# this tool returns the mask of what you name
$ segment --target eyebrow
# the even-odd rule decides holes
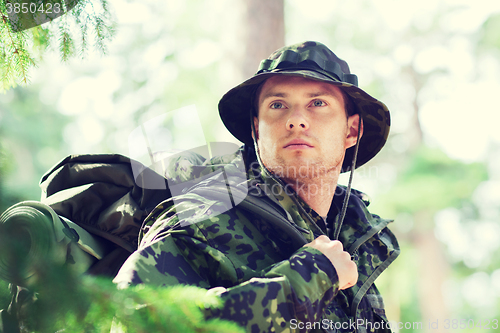
[[[261,97],[261,101],[263,101],[269,98],[273,97],[286,98],[289,94],[281,92],[275,92],[271,91],[262,96]],[[326,91],[321,90],[321,91],[310,93],[305,96],[308,98],[313,98],[317,97],[326,96],[336,97],[332,92]]]

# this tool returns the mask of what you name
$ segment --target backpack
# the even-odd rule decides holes
[[[0,254],[0,277],[11,283],[12,301],[8,308],[0,311],[0,332],[19,332],[18,313],[23,307],[33,302],[36,297],[28,288],[34,272],[29,266],[48,253],[63,258],[55,258],[77,267],[77,272],[113,278],[128,256],[137,248],[139,231],[143,220],[156,205],[171,196],[166,179],[149,168],[143,167],[140,173],[134,177],[133,166],[139,163],[121,155],[101,155],[72,155],[62,160],[42,177],[40,184],[42,195],[40,201],[23,201],[9,208],[0,217],[0,232],[2,247]],[[27,268],[20,273],[16,269],[17,262],[16,251],[20,251]],[[163,189],[151,189],[144,185],[145,182],[153,182],[162,185]],[[53,251],[55,242],[59,244],[57,251]]]
[[[65,158],[43,176],[40,182],[42,192],[41,201],[27,201],[16,204],[3,213],[0,219],[0,228],[5,231],[9,221],[14,225],[21,224],[34,232],[30,235],[32,241],[37,241],[36,236],[54,235],[40,241],[60,243],[68,247],[64,258],[67,262],[80,265],[79,270],[83,273],[113,278],[131,253],[137,249],[139,234],[143,221],[155,207],[166,200],[172,200],[171,184],[178,188],[173,194],[191,192],[214,200],[227,200],[228,193],[233,204],[264,217],[276,228],[289,235],[297,248],[308,242],[291,223],[289,215],[263,194],[256,194],[239,179],[239,186],[229,186],[227,174],[223,171],[209,174],[190,182],[168,182],[168,177],[172,177],[173,173],[162,175],[127,157],[117,154],[98,154],[96,155],[72,155]],[[19,332],[16,310],[33,300],[33,295],[26,287],[26,282],[9,276],[8,265],[2,265],[3,256],[0,252],[0,277],[11,282],[12,301],[8,309],[0,310],[0,333]],[[189,156],[191,164],[199,165],[199,169],[207,170],[207,166],[201,166],[203,160],[193,155]],[[212,172],[222,168],[209,167]]]

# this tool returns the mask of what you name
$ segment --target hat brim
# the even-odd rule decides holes
[[[226,127],[232,135],[242,142],[248,145],[253,145],[253,140],[251,134],[251,120],[250,113],[254,104],[255,94],[260,84],[272,76],[281,75],[298,76],[330,83],[340,87],[344,92],[350,96],[357,110],[356,113],[360,113],[363,120],[363,134],[360,140],[356,164],[356,168],[371,160],[382,148],[387,140],[390,127],[390,116],[389,111],[385,104],[374,98],[358,87],[312,70],[280,70],[261,73],[256,75],[230,90],[221,98],[218,106],[221,119]],[[350,147],[346,151],[341,172],[350,171],[355,147]]]

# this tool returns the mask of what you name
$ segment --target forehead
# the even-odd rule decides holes
[[[341,89],[337,86],[330,83],[307,78],[298,76],[284,75],[276,75],[266,80],[258,91],[258,99],[259,105],[265,98],[279,96],[283,97],[287,94],[291,93],[295,94],[301,92],[312,96],[317,95],[331,95],[338,99],[343,100],[343,95]]]

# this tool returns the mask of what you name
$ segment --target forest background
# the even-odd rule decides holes
[[[500,317],[500,143],[498,95],[500,91],[500,2],[483,0],[397,1],[393,0],[359,1],[282,0],[142,1],[111,0],[107,3],[115,36],[101,45],[102,38],[88,33],[88,47],[81,52],[80,26],[66,17],[65,27],[75,35],[74,56],[66,58],[61,42],[61,22],[67,14],[43,26],[54,35],[42,57],[33,52],[36,66],[27,68],[28,84],[18,77],[19,85],[0,94],[0,211],[22,200],[40,199],[39,178],[68,154],[99,153],[134,154],[128,140],[134,130],[149,120],[186,106],[195,106],[198,119],[174,118],[176,126],[169,129],[173,148],[186,149],[181,143],[193,146],[201,142],[236,142],[218,118],[217,102],[224,93],[254,73],[260,61],[282,45],[314,39],[326,44],[340,57],[347,60],[353,73],[358,75],[360,87],[386,103],[391,111],[392,127],[386,147],[375,159],[355,172],[353,186],[371,196],[371,212],[396,221],[390,226],[400,241],[402,254],[380,278],[377,284],[384,297],[389,319],[394,322],[423,323],[421,327],[405,327],[401,331],[444,332],[446,319],[452,331],[462,331],[457,323],[464,319],[468,332],[494,331],[492,321]],[[93,14],[100,7],[96,4],[85,9]],[[440,323],[437,329],[428,326],[436,321]]]

